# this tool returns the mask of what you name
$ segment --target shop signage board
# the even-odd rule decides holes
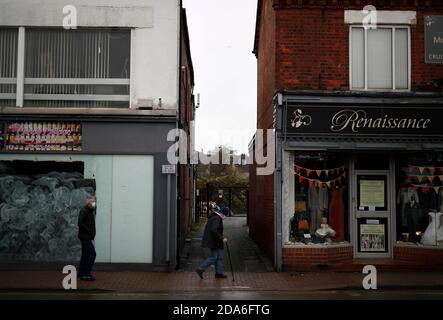
[[[426,16],[425,19],[425,62],[429,64],[443,64],[443,16]]]
[[[405,135],[420,136],[443,135],[443,127],[441,124],[442,107],[436,106],[423,106],[419,105],[415,106],[381,105],[371,106],[309,105],[299,104],[286,106],[285,125],[286,134],[290,135],[319,134],[350,135]]]
[[[10,122],[6,124],[6,136],[5,145],[6,151],[56,151],[63,152],[70,151],[77,152],[82,150],[82,129],[80,123],[72,122],[34,122],[26,121],[24,122]]]

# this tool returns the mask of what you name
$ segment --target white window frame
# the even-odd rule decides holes
[[[100,101],[123,102],[128,102],[128,106],[124,109],[130,108],[132,87],[131,83],[132,73],[129,79],[99,79],[89,78],[85,79],[77,78],[25,78],[26,34],[26,27],[18,27],[17,52],[17,73],[16,78],[0,78],[0,84],[16,84],[16,93],[0,93],[0,99],[16,100],[16,107],[23,108],[26,100],[80,101]],[[26,94],[24,88],[25,84],[64,84],[87,85],[129,85],[130,95],[107,95],[69,94]],[[131,61],[131,73],[133,70],[133,28],[130,29],[131,35],[130,51]]]
[[[392,29],[392,37],[391,41],[392,45],[392,89],[374,89],[368,88],[368,44],[367,46],[368,38],[368,28],[366,28],[362,25],[350,25],[349,28],[349,87],[351,91],[361,91],[384,92],[410,92],[412,83],[411,76],[412,76],[411,67],[411,29],[409,25],[390,25],[388,24],[384,25],[377,25],[377,29]],[[395,29],[406,29],[408,33],[408,88],[397,89],[396,87],[395,58],[396,60],[395,43]],[[365,88],[353,88],[353,80],[352,73],[353,75],[352,62],[352,50],[353,46],[352,39],[352,29],[355,28],[364,29],[364,51],[365,55],[364,60],[364,67],[365,73],[364,78]]]

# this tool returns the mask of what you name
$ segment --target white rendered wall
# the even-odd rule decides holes
[[[78,10],[78,27],[116,27],[129,28],[133,29],[131,52],[131,108],[146,107],[152,107],[156,109],[177,109],[178,103],[180,6],[180,0],[1,0],[0,5],[0,26],[33,27],[62,27],[64,18],[63,7],[72,5]]]

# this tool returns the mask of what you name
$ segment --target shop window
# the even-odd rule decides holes
[[[350,86],[352,90],[375,90],[379,91],[388,90],[410,90],[410,31],[409,27],[391,27],[385,26],[375,29],[351,26],[350,31]]]
[[[443,246],[443,154],[435,153],[422,153],[418,154],[401,155],[397,159],[397,175],[396,179],[397,187],[397,243],[407,243],[415,245],[436,246]]]
[[[288,243],[297,243],[327,245],[334,243],[339,243],[349,240],[348,233],[348,218],[347,200],[348,184],[346,159],[343,155],[331,153],[303,153],[295,152],[290,158],[289,164],[291,180],[287,185],[293,188],[293,195],[287,198],[293,201],[293,205],[285,206],[286,217],[289,221],[288,225],[289,231]]]
[[[28,261],[32,262],[63,261],[76,261],[80,255],[80,245],[77,237],[78,231],[77,225],[79,210],[85,205],[87,196],[95,194],[95,180],[85,179],[83,173],[85,165],[81,162],[64,162],[0,161],[0,262],[11,262]]]

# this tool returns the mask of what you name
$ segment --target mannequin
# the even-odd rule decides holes
[[[400,207],[401,208],[402,226],[407,228],[408,224],[405,208],[413,195],[416,201],[419,206],[420,205],[419,200],[419,198],[417,192],[413,190],[413,189],[408,182],[405,182],[402,186],[398,194],[397,199],[397,203]]]
[[[438,213],[434,212],[429,212],[430,220],[430,222],[421,240],[421,244],[426,245],[443,245],[443,223],[442,219],[443,217],[443,213],[439,212]]]
[[[318,238],[327,242],[332,242],[332,239],[330,238],[334,238],[336,235],[336,233],[328,224],[327,218],[323,217],[320,220],[320,228],[316,230],[315,235]]]
[[[419,225],[420,217],[420,211],[418,202],[414,195],[412,195],[409,200],[409,201],[405,206],[405,214],[406,218],[409,237],[409,241],[412,242],[416,242],[417,238],[416,232]]]
[[[328,209],[329,203],[329,191],[327,187],[323,186],[318,189],[314,185],[309,187],[308,194],[308,209],[310,213],[311,220],[310,229],[310,233],[314,234],[320,223],[319,223],[324,211]]]

